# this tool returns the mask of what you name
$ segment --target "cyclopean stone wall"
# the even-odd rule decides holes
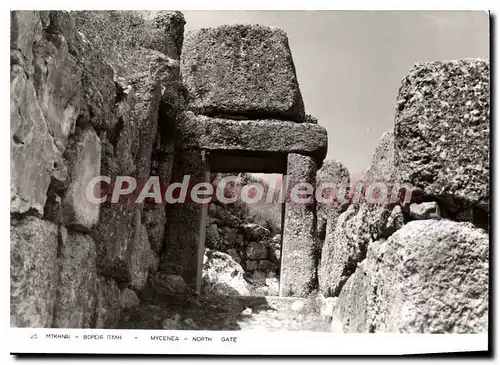
[[[488,329],[489,239],[488,233],[489,171],[489,62],[484,60],[469,59],[454,61],[440,61],[415,65],[403,82],[398,96],[394,134],[384,134],[369,172],[392,172],[383,179],[414,185],[413,201],[393,206],[392,213],[381,215],[367,207],[362,214],[353,204],[339,218],[336,231],[343,239],[337,242],[338,251],[348,247],[359,247],[359,237],[363,237],[364,252],[346,261],[335,259],[345,275],[343,279],[324,289],[334,288],[338,296],[336,315],[342,323],[344,332],[462,333],[485,333]],[[346,230],[346,220],[359,223]]]
[[[62,11],[13,11],[11,18],[11,325],[37,327],[113,327],[117,325],[121,313],[120,292],[129,289],[139,290],[144,286],[149,273],[155,270],[154,261],[163,245],[163,233],[157,234],[166,220],[164,207],[151,208],[123,201],[118,204],[91,204],[84,193],[91,178],[104,174],[113,178],[120,175],[134,176],[144,181],[153,173],[169,177],[173,158],[173,143],[169,142],[168,125],[173,123],[177,111],[172,110],[172,100],[181,102],[179,62],[181,43],[175,46],[169,57],[157,51],[141,49],[125,55],[132,67],[121,75],[93,49],[92,43],[77,31],[72,14]],[[163,18],[164,28],[180,34],[170,34],[169,41],[182,39],[184,19],[177,12],[172,18],[177,26],[168,28],[168,16]]]

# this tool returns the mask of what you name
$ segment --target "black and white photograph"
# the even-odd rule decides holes
[[[458,352],[462,343],[471,351],[489,351],[490,312],[491,140],[490,131],[490,12],[481,10],[10,10],[10,324],[12,353],[269,354],[395,354],[426,353],[415,339],[422,339],[432,352]]]

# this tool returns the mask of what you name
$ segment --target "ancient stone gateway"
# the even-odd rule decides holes
[[[317,169],[321,167],[327,151],[327,131],[319,125],[306,122],[304,107],[286,34],[278,27],[236,25],[194,31],[186,35],[181,61],[181,72],[188,96],[187,110],[176,124],[173,178],[189,175],[197,182],[208,181],[211,172],[240,172],[277,173],[288,175],[288,186],[300,182],[315,183]],[[280,287],[280,296],[306,296],[317,286],[316,269],[316,205],[312,198],[310,204],[296,204],[284,203]],[[162,266],[181,275],[190,286],[199,290],[201,283],[207,210],[207,205],[184,204],[170,209],[167,215],[166,247],[162,259]]]

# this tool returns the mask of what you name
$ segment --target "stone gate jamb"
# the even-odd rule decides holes
[[[280,296],[304,297],[311,293],[317,286],[316,269],[317,265],[316,228],[316,202],[314,198],[314,187],[316,181],[317,163],[312,157],[291,153],[287,159],[287,192],[283,228],[280,283]],[[308,191],[304,184],[312,185],[313,191]],[[303,199],[290,199],[295,195],[294,190],[298,192],[298,197]]]

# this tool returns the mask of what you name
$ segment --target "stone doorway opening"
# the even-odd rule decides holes
[[[281,201],[283,174],[249,173],[245,172],[235,173],[217,173],[211,172],[210,181],[215,190],[223,191],[224,199],[215,198],[209,206],[206,217],[206,225],[201,283],[201,292],[207,294],[224,295],[279,296],[279,282],[281,263],[282,238],[284,219],[284,205]]]

